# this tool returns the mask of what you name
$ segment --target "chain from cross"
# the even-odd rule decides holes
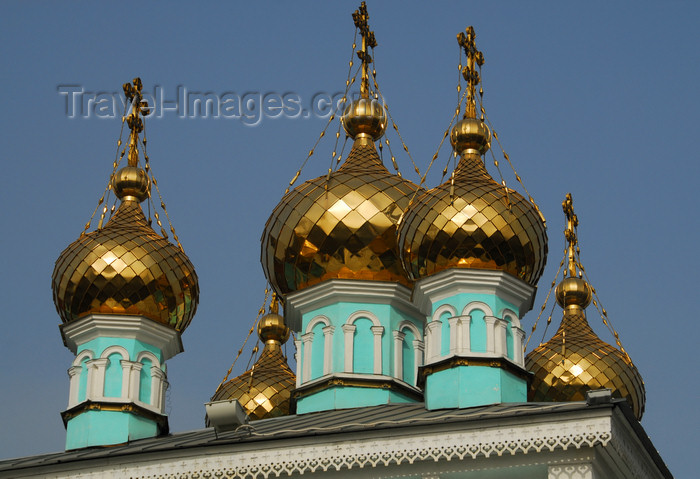
[[[476,118],[476,106],[475,95],[476,87],[480,82],[480,76],[476,68],[482,66],[484,62],[484,58],[483,53],[477,50],[475,41],[476,35],[473,27],[470,26],[465,30],[466,34],[461,32],[457,36],[458,44],[464,51],[467,58],[467,64],[462,70],[462,74],[468,86],[467,101],[465,117]]]

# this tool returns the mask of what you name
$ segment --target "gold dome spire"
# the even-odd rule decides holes
[[[70,322],[92,313],[141,315],[183,332],[195,314],[199,292],[197,274],[185,253],[151,228],[139,203],[150,196],[150,181],[146,172],[138,166],[138,136],[143,128],[141,116],[147,107],[141,96],[141,80],[136,78],[133,86],[125,83],[124,88],[127,98],[132,101],[132,111],[126,120],[131,130],[129,143],[128,164],[113,176],[111,186],[122,203],[104,227],[100,224],[97,230],[83,235],[64,250],[57,260],[52,278],[54,303],[63,322]]]
[[[307,181],[284,196],[268,220],[262,236],[262,252],[261,259],[266,277],[278,293],[285,294],[334,278],[393,281],[410,285],[398,258],[396,231],[397,222],[418,187],[413,183],[389,172],[384,166],[373,143],[381,137],[386,127],[386,114],[382,105],[370,98],[368,66],[372,59],[366,48],[374,48],[376,41],[367,24],[368,15],[364,1],[359,10],[352,14],[355,24],[362,34],[362,49],[357,53],[362,62],[361,98],[346,107],[342,122],[348,135],[354,139],[352,149],[341,167],[328,175]]]
[[[612,390],[613,397],[626,398],[630,403],[636,417],[641,420],[645,405],[645,389],[641,376],[626,353],[602,341],[595,333],[586,320],[585,309],[591,302],[592,287],[578,275],[576,227],[579,221],[574,213],[571,194],[567,194],[563,207],[567,220],[565,235],[568,243],[567,252],[568,259],[567,276],[556,288],[557,303],[565,310],[560,327],[552,338],[529,353],[526,358],[526,368],[534,373],[530,393],[530,401],[583,401],[588,390],[607,388]]]
[[[450,180],[418,197],[406,213],[399,229],[399,247],[403,264],[411,279],[415,280],[451,268],[493,269],[508,272],[532,285],[536,284],[544,269],[547,251],[547,238],[544,224],[534,206],[519,194],[495,182],[487,171],[480,156],[490,148],[490,131],[483,121],[476,118],[475,88],[481,80],[476,67],[484,64],[483,54],[476,49],[474,29],[469,27],[466,34],[458,35],[459,44],[467,53],[467,65],[462,72],[467,84],[467,103],[463,119],[453,127],[450,137],[454,150],[461,158]]]
[[[264,344],[263,350],[259,358],[251,369],[237,377],[221,384],[210,401],[218,401],[236,399],[252,420],[262,419],[286,415],[290,414],[291,394],[295,386],[296,378],[283,355],[281,346],[286,342],[289,336],[289,328],[285,325],[283,317],[278,314],[278,301],[274,292],[270,308],[270,313],[261,318],[258,323],[258,334],[260,339]]]

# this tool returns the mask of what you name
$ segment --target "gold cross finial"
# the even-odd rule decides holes
[[[464,51],[467,58],[467,64],[462,70],[462,74],[468,86],[467,101],[464,118],[476,118],[476,104],[475,95],[476,87],[480,82],[480,76],[475,66],[481,67],[484,62],[484,57],[482,53],[476,49],[475,39],[476,35],[473,27],[469,26],[466,30],[466,34],[460,32],[457,37],[459,45]]]
[[[132,107],[131,111],[126,119],[128,125],[131,131],[129,143],[128,165],[134,167],[138,166],[138,135],[143,129],[143,122],[140,115],[148,115],[150,111],[147,103],[142,97],[142,83],[141,78],[137,77],[133,79],[133,84],[127,83],[123,83],[123,88],[126,99],[130,102]]]
[[[279,312],[279,301],[275,292],[273,292],[271,297],[270,306],[270,312],[276,314],[280,313]]]
[[[577,246],[577,240],[576,229],[578,225],[578,219],[573,208],[573,202],[571,193],[567,193],[565,200],[562,203],[562,207],[567,220],[567,226],[564,232],[568,245],[567,249],[568,253],[568,272],[570,277],[576,277],[576,271],[575,250]]]
[[[356,52],[362,63],[361,96],[366,99],[369,97],[369,77],[368,68],[370,63],[372,63],[372,58],[368,52],[368,48],[375,48],[377,45],[374,32],[369,30],[368,22],[369,16],[365,2],[363,1],[358,9],[352,15],[355,26],[359,29],[362,36],[362,41],[361,50]]]

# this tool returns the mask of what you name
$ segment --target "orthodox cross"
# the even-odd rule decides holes
[[[577,246],[577,240],[576,229],[578,225],[578,219],[576,214],[574,213],[572,195],[568,192],[565,199],[562,203],[562,207],[567,221],[567,225],[564,232],[568,245],[567,249],[568,253],[568,273],[570,277],[576,277],[576,271],[575,250]]]
[[[363,1],[358,9],[352,15],[355,26],[359,29],[362,36],[362,42],[361,49],[356,52],[362,63],[361,96],[365,99],[369,97],[369,77],[368,68],[370,63],[372,63],[372,58],[368,52],[368,48],[375,48],[377,45],[374,32],[369,30],[368,22],[369,16],[365,2]]]
[[[475,91],[476,87],[480,82],[480,76],[475,66],[481,67],[484,62],[484,57],[482,53],[476,49],[475,39],[476,35],[473,27],[469,26],[466,30],[466,34],[460,32],[457,37],[459,46],[463,49],[467,58],[467,64],[462,70],[462,74],[466,82],[468,87],[466,108],[464,118],[476,118],[476,108]]]
[[[138,166],[138,134],[143,131],[143,122],[140,116],[149,114],[149,108],[147,103],[142,97],[142,80],[138,77],[133,79],[133,84],[127,83],[123,83],[123,89],[126,99],[130,102],[132,107],[130,112],[126,119],[128,125],[131,130],[129,144],[128,165],[134,167]]]

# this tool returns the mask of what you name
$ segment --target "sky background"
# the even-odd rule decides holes
[[[369,2],[370,23],[378,42],[375,59],[380,89],[416,163],[424,171],[454,113],[459,52],[454,36],[473,24],[486,61],[483,71],[486,110],[519,174],[547,218],[550,254],[533,310],[523,320],[529,332],[564,252],[562,200],[571,191],[579,221],[580,257],[623,343],[645,380],[647,400],[643,425],[675,477],[691,477],[695,471],[700,390],[697,366],[698,325],[690,298],[697,295],[699,227],[697,194],[698,160],[699,60],[698,3],[595,2],[440,2]],[[3,180],[0,190],[2,334],[0,338],[0,458],[63,450],[65,434],[60,415],[68,400],[68,368],[74,356],[63,346],[49,282],[56,257],[81,233],[108,181],[120,128],[119,118],[69,117],[60,86],[75,85],[88,92],[120,92],[122,83],[140,75],[147,93],[159,84],[167,100],[174,101],[179,86],[191,92],[297,94],[306,110],[316,94],[343,91],[354,31],[351,15],[360,2],[139,3],[137,7],[121,3],[74,2],[68,3],[3,3],[0,15],[2,114],[0,121]],[[258,122],[231,118],[183,118],[171,111],[146,121],[149,156],[177,233],[199,275],[201,292],[198,313],[182,338],[186,351],[168,362],[170,427],[173,432],[203,427],[204,407],[231,364],[260,307],[266,282],[260,264],[260,235],[267,218],[328,120],[314,116],[263,118]],[[338,124],[334,123],[303,171],[299,183],[326,173]],[[405,177],[418,181],[395,133],[388,134]],[[436,187],[450,150],[447,144],[427,183]],[[588,319],[604,341],[614,342],[591,307]],[[244,371],[251,353],[246,351],[233,373]],[[552,335],[562,314],[558,307],[546,339]],[[530,342],[530,349],[542,339],[543,321]],[[502,165],[507,183],[516,187],[514,176]]]

